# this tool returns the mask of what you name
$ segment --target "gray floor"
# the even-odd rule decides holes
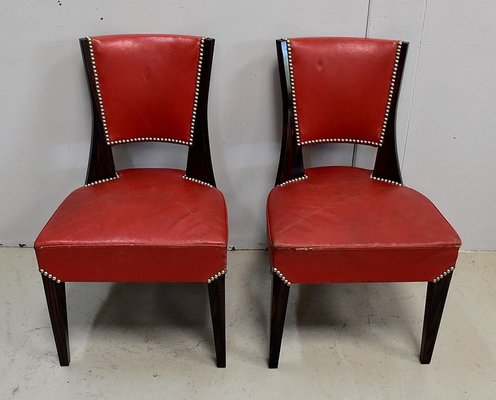
[[[213,358],[213,344],[206,289],[202,284],[67,284],[72,360],[70,367],[59,368],[33,249],[0,248],[0,399],[257,399],[494,399],[496,395],[496,316],[496,253],[462,253],[453,279],[432,363],[427,366],[418,364],[418,355],[426,284],[384,284],[292,286],[279,370],[268,370],[267,364],[270,282],[266,253],[262,251],[238,251],[230,253],[227,292],[228,365],[226,369],[216,369]]]

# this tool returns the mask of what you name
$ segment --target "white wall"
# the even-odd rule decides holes
[[[496,249],[496,207],[491,201],[496,195],[492,173],[496,167],[494,155],[496,117],[490,110],[496,80],[493,73],[496,29],[489,19],[496,11],[496,5],[490,2],[467,5],[463,2],[415,0],[397,2],[381,0],[328,1],[242,1],[214,0],[203,2],[173,0],[111,1],[34,1],[18,0],[0,4],[0,89],[0,131],[2,139],[0,150],[0,241],[3,245],[30,244],[58,204],[70,191],[83,184],[89,147],[91,116],[77,38],[88,35],[147,32],[198,34],[216,38],[209,113],[212,151],[217,182],[226,197],[230,213],[230,243],[238,248],[265,247],[265,199],[274,182],[280,144],[281,106],[274,40],[282,36],[365,36],[403,39],[411,42],[401,95],[398,122],[398,146],[406,184],[419,189],[432,198],[460,233],[466,249]],[[186,150],[178,146],[162,144],[139,144],[114,148],[118,166],[185,166]],[[309,151],[304,155],[309,165],[317,165],[327,161],[348,163],[351,157],[351,146],[343,145],[337,150],[327,146]],[[358,165],[369,166],[374,153],[370,148],[359,149]]]
[[[496,26],[493,19],[496,14],[496,3],[489,1],[466,2],[458,1],[455,6],[447,0],[428,2],[424,24],[422,48],[420,54],[410,126],[403,166],[406,182],[427,194],[436,203],[459,231],[466,249],[496,249],[496,180],[494,176],[496,169],[496,97]]]

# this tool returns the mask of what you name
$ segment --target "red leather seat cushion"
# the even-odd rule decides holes
[[[120,178],[107,182],[77,189],[64,200],[37,238],[35,248],[39,266],[62,281],[123,281],[204,282],[210,277],[224,268],[226,264],[227,230],[227,213],[224,198],[219,190],[181,178],[185,171],[170,169],[130,169],[119,172]]]
[[[322,167],[306,169],[308,179],[273,188],[268,198],[267,213],[268,228],[272,266],[278,269],[290,282],[303,283],[332,282],[430,281],[455,264],[461,241],[457,234],[436,208],[426,197],[412,189],[369,179],[370,171],[349,167]]]

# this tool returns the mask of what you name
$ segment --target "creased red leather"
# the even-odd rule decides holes
[[[291,282],[300,283],[411,281],[431,281],[455,264],[461,242],[458,235],[432,203],[423,195],[412,189],[370,179],[370,171],[351,167],[321,167],[306,169],[308,179],[273,188],[269,196],[267,206],[267,217],[271,263]]]
[[[91,38],[110,141],[126,140],[136,138],[164,138],[189,142],[201,38],[192,36],[166,35],[110,35]]]
[[[131,169],[119,171],[120,178],[107,182],[77,189],[64,200],[36,239],[35,248],[39,266],[62,281],[200,282],[204,282],[214,274],[225,268],[227,244],[227,211],[222,193],[218,190],[182,178],[184,171],[172,169]]]
[[[395,59],[398,41],[352,38],[290,38],[300,137],[302,142],[323,139],[350,139],[370,141],[376,144],[379,140],[384,119]]]

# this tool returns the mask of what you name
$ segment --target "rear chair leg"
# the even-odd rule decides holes
[[[269,362],[269,368],[278,368],[279,357],[285,320],[287,306],[289,293],[289,288],[275,273],[273,277],[272,297],[270,335]]]
[[[429,364],[431,360],[444,308],[450,283],[453,273],[447,275],[436,283],[430,282],[428,284],[424,320],[423,327],[422,340],[420,354],[420,362],[423,364]]]
[[[66,300],[65,283],[63,282],[57,283],[51,279],[43,275],[42,278],[50,318],[59,360],[61,366],[68,366],[70,362],[70,357],[67,313]]]
[[[226,341],[225,318],[225,275],[223,275],[207,284],[209,296],[211,314],[214,336],[217,365],[218,368],[226,368]]]

